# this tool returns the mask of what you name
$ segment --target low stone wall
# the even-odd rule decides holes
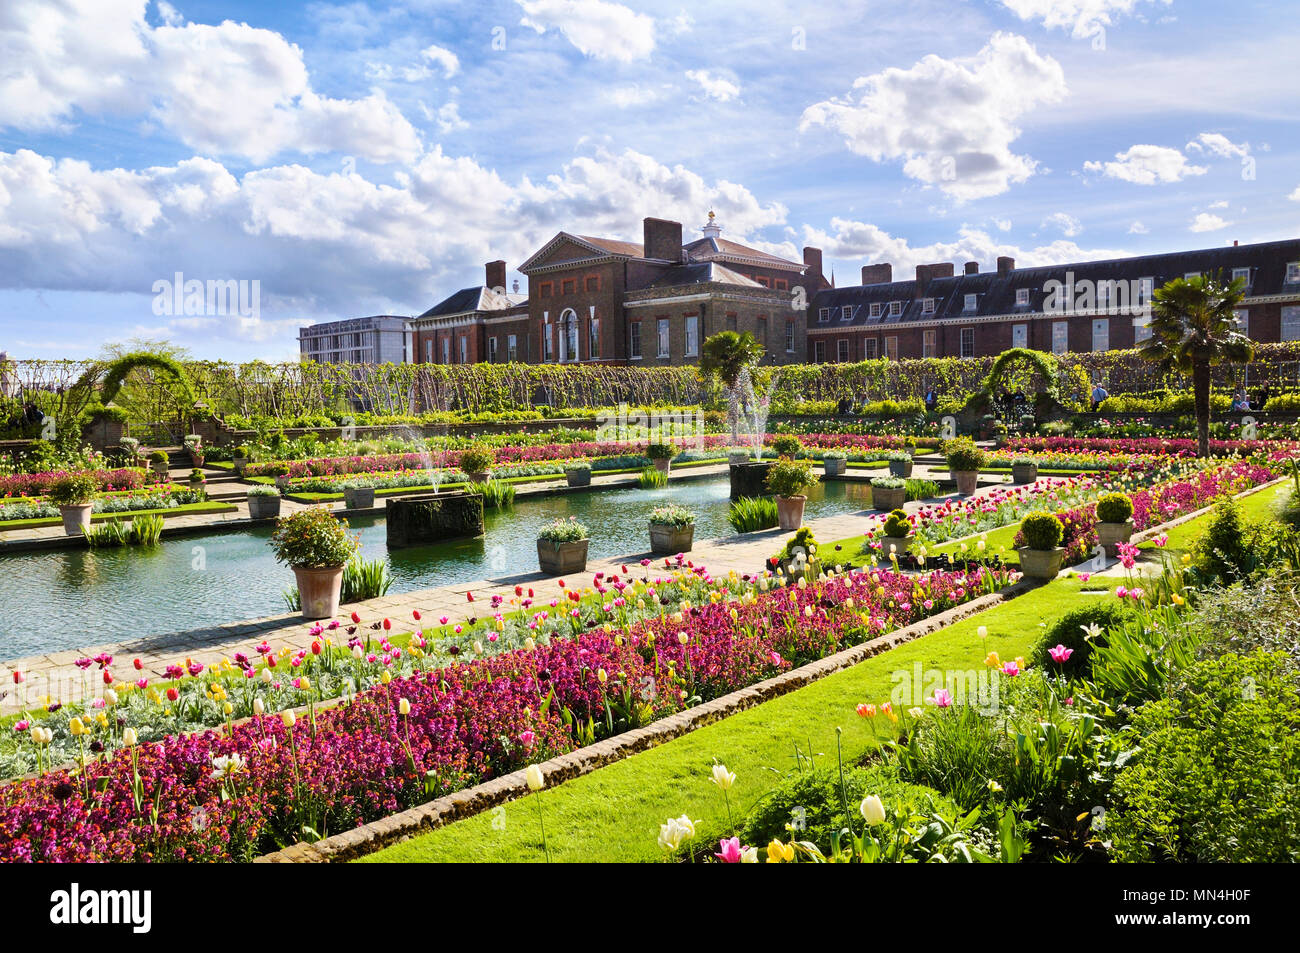
[[[730,499],[734,501],[744,497],[756,498],[770,495],[765,483],[767,474],[772,466],[772,462],[753,462],[741,464],[731,464],[729,468],[730,480]]]
[[[464,492],[387,498],[385,510],[388,549],[393,549],[463,538],[472,538],[484,535],[484,520],[483,497],[479,494]]]

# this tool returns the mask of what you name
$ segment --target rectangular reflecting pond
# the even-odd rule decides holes
[[[286,612],[283,592],[294,585],[291,570],[275,562],[267,542],[270,528],[166,539],[155,548],[79,549],[0,556],[0,658],[14,658],[93,644],[255,618]],[[697,512],[696,541],[734,535],[727,521],[729,485],[725,476],[706,480],[677,482],[658,490],[609,490],[519,499],[510,510],[487,512],[484,538],[387,552],[383,518],[353,519],[365,558],[388,557],[395,593],[467,581],[537,572],[535,536],[540,526],[557,517],[576,516],[591,529],[590,558],[599,560],[648,550],[647,514],[653,506],[672,502]],[[863,510],[871,496],[866,483],[828,482],[810,491],[805,515],[809,519]]]

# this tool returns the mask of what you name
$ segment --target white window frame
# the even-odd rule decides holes
[[[937,357],[937,329],[923,329],[923,337],[922,358],[932,358]]]
[[[792,321],[787,321],[785,331],[786,353],[795,353],[795,323]]]
[[[516,362],[518,353],[517,348],[517,337],[514,333],[507,335],[507,362]]]
[[[1190,272],[1184,273],[1183,278],[1185,281],[1189,281],[1195,278],[1201,277],[1201,271]]]
[[[468,364],[468,336],[463,334],[459,336],[459,364]]]
[[[891,301],[889,304],[889,315],[892,317],[899,317],[902,313],[903,301]]]
[[[1092,321],[1091,327],[1092,331],[1091,346],[1091,352],[1098,353],[1110,350],[1110,341],[1109,337],[1110,323],[1109,318],[1097,318]],[[1105,345],[1098,347],[1099,342]]]
[[[929,315],[935,313],[936,303],[936,299],[932,297],[927,297],[923,299],[922,314]]]
[[[852,320],[854,310],[852,305],[845,305],[841,307],[841,321],[847,322]]]
[[[1235,268],[1231,269],[1231,279],[1236,281],[1239,277],[1244,280],[1246,286],[1249,287],[1251,283],[1251,274],[1252,270],[1248,265],[1247,267]]]
[[[1028,324],[1024,323],[1017,323],[1012,325],[1012,348],[1028,348]],[[1019,336],[1019,343],[1016,342]]]
[[[487,344],[487,355],[489,363],[495,363],[497,354],[497,337],[494,335],[488,337]]]
[[[442,363],[445,365],[450,365],[451,351],[451,341],[450,336],[442,337]]]
[[[963,327],[959,330],[959,356],[963,358],[973,358],[975,349],[975,328],[971,326]]]
[[[830,307],[819,308],[818,319],[819,323],[827,323],[830,318]]]
[[[1069,347],[1069,321],[1057,321],[1052,323],[1052,353],[1057,355],[1068,353]]]
[[[684,356],[695,357],[699,355],[699,315],[690,315],[685,317],[685,351]]]
[[[1149,316],[1141,316],[1133,319],[1132,323],[1134,330],[1134,341],[1135,345],[1149,339],[1152,335]]]
[[[850,358],[850,341],[846,338],[841,338],[837,340],[837,361],[843,363],[849,362]]]
[[[864,360],[874,360],[878,358],[879,349],[878,340],[875,336],[863,339],[863,350]]]
[[[431,338],[427,338],[425,342],[426,346],[425,350],[426,362],[430,364],[434,363],[434,340]]]
[[[1015,306],[1019,307],[1028,306],[1029,304],[1029,288],[1017,288],[1015,294]]]
[[[629,323],[629,358],[633,360],[642,360],[641,321],[633,321]]]
[[[874,319],[881,317],[882,311],[882,304],[879,302],[874,302],[869,305],[869,317]]]
[[[670,318],[658,318],[656,330],[657,332],[657,357],[661,359],[671,357],[671,341]]]
[[[893,335],[884,337],[884,353],[887,360],[898,361],[899,345],[899,340],[897,335]]]
[[[825,363],[825,340],[819,339],[814,342],[814,363]]]
[[[589,359],[596,360],[602,358],[602,351],[600,337],[600,319],[592,316],[589,320]]]
[[[1244,335],[1249,336],[1249,309],[1234,309],[1234,316],[1237,321],[1239,331]]]
[[[1300,283],[1300,261],[1296,262],[1291,262],[1287,264],[1286,269],[1284,283],[1289,284]]]
[[[1280,341],[1286,342],[1300,340],[1300,306],[1282,306],[1280,314]],[[1288,332],[1288,323],[1290,328]]]
[[[974,312],[978,310],[978,294],[972,293],[964,295],[963,311],[969,313]]]

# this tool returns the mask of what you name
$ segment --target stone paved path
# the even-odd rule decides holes
[[[255,646],[265,640],[277,649],[287,645],[292,651],[311,644],[310,624],[294,613],[192,630],[145,636],[140,638],[0,662],[0,690],[10,689],[9,695],[0,701],[0,712],[21,709],[24,700],[50,695],[65,702],[81,697],[85,680],[72,661],[105,652],[115,657],[114,671],[122,677],[164,678],[165,666],[189,659],[208,665],[241,651],[251,655]],[[489,613],[492,595],[499,595],[508,603],[517,584],[532,589],[538,605],[564,596],[558,580],[536,571],[513,576],[465,582],[382,597],[342,608],[341,619],[355,609],[367,623],[390,616],[397,632],[412,629],[412,610],[419,610],[428,626],[445,614],[453,623]],[[778,550],[789,534],[776,529],[697,542],[688,557],[718,576],[728,572],[753,573],[762,569],[766,559]],[[862,534],[884,516],[868,510],[809,521],[817,539],[826,542]],[[639,561],[651,555],[647,552],[589,561],[587,571],[564,578],[568,588],[591,586],[595,573],[620,573],[623,564],[640,576]],[[979,495],[1006,484],[1002,477],[992,476],[993,482],[979,486]],[[918,463],[914,477],[947,476]],[[27,679],[20,689],[13,685],[12,671],[22,671]],[[682,475],[725,470],[725,466],[684,471]],[[130,662],[138,658],[143,666],[137,675]],[[909,511],[921,504],[907,504]]]

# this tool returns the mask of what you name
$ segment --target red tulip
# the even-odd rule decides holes
[[[166,696],[168,700],[174,702],[178,699],[179,695],[178,691],[173,687],[169,687],[166,691]]]
[[[514,589],[516,597],[522,596],[523,592],[523,587],[520,585],[515,585]]]
[[[136,670],[142,670],[143,668],[142,661],[138,658],[133,659],[133,664]]]
[[[558,586],[562,589],[564,589],[566,584],[565,583],[564,579],[559,579],[558,582]]]
[[[12,676],[14,684],[22,684],[25,680],[25,675],[20,671],[14,671]]]
[[[311,645],[311,650],[313,655],[318,655],[322,652],[322,647],[319,641],[314,640]]]
[[[466,592],[468,602],[475,602],[474,596],[472,592]]]
[[[390,619],[386,617],[383,620],[383,628],[386,630],[391,630],[392,625]]]
[[[417,610],[413,610],[412,614],[415,621],[419,621],[421,618],[421,613]]]
[[[108,685],[112,684],[113,680],[112,674],[109,670],[105,669],[102,674],[104,684]]]
[[[351,618],[353,622],[359,624],[361,620],[358,612],[354,610],[351,614]]]

